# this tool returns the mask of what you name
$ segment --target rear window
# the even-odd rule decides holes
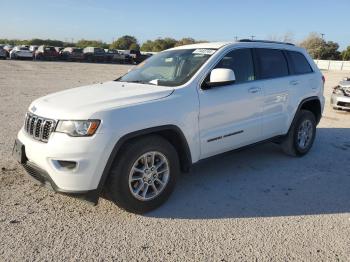
[[[259,65],[259,70],[261,80],[262,79],[275,78],[279,77],[288,76],[289,72],[288,71],[288,67],[287,62],[284,55],[282,51],[277,49],[266,49],[260,48],[262,49],[256,49],[257,57]]]
[[[305,74],[313,72],[313,71],[309,63],[303,54],[293,51],[287,51],[289,63],[290,65],[292,75],[293,74]]]

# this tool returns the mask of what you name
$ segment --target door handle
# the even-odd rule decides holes
[[[248,92],[252,93],[256,93],[260,91],[262,89],[258,87],[252,87],[248,89]]]
[[[294,86],[299,84],[299,81],[295,80],[291,80],[293,81],[290,81],[290,85],[294,85]]]

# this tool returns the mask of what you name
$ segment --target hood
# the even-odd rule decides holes
[[[96,112],[135,104],[163,98],[168,96],[175,90],[171,87],[167,87],[152,85],[111,81],[103,83],[80,87],[67,90],[51,94],[40,98],[34,101],[29,107],[29,111],[40,116],[55,119],[88,119]]]

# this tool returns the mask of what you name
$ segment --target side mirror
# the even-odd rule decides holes
[[[236,80],[234,71],[230,69],[222,68],[216,68],[211,71],[209,81],[204,84],[206,88],[203,89],[208,89],[208,88],[221,86],[233,84],[235,81]]]

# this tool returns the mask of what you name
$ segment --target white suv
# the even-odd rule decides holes
[[[77,194],[96,204],[102,192],[119,206],[131,212],[142,213],[156,208],[168,198],[174,187],[179,171],[188,171],[191,165],[205,158],[262,141],[279,142],[286,153],[296,156],[302,156],[310,150],[315,139],[316,126],[320,120],[324,105],[323,89],[324,78],[306,51],[293,45],[274,42],[242,40],[234,43],[205,43],[178,47],[164,51],[148,59],[117,80],[63,91],[37,99],[30,105],[23,128],[19,132],[14,148],[14,154],[30,175],[59,192]]]

